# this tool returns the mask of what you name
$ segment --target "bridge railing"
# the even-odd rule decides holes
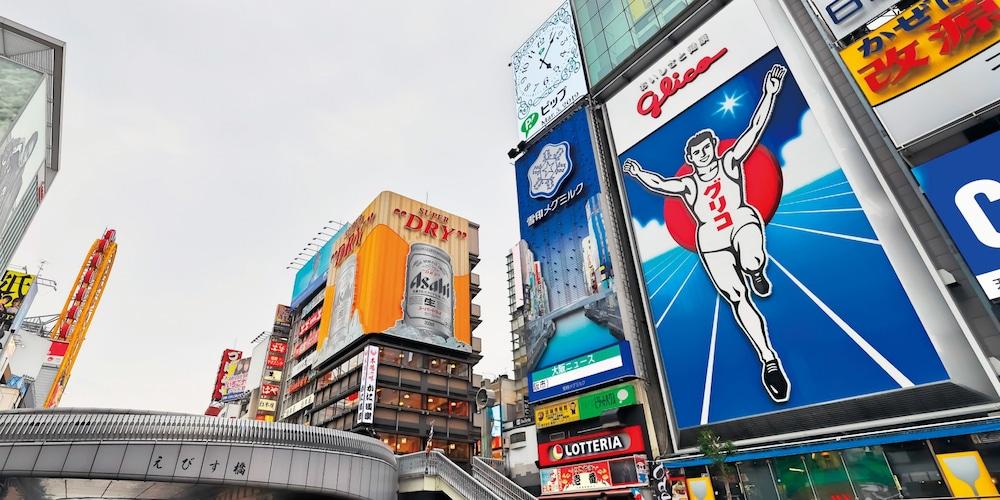
[[[372,457],[396,465],[396,458],[391,450],[375,439],[348,432],[283,423],[273,423],[192,415],[156,413],[137,411],[66,408],[43,410],[16,410],[0,412],[0,442],[112,441],[119,440],[204,441],[219,441],[236,443],[261,444],[340,451]]]
[[[508,500],[503,497],[499,496],[486,485],[478,481],[439,451],[433,451],[429,453],[419,452],[397,457],[398,469],[400,481],[411,478],[426,476],[436,476],[452,487],[459,494],[468,499],[499,500]]]
[[[500,471],[506,469],[504,462],[500,460],[485,458],[473,457],[472,462],[472,469],[474,478],[485,484],[502,498],[506,500],[535,500],[535,497],[515,483]]]

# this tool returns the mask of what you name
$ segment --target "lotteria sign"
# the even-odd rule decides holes
[[[533,402],[560,396],[569,392],[590,388],[605,382],[636,375],[629,343],[624,341],[617,344],[532,372],[529,376],[529,400]]]
[[[637,425],[625,427],[547,443],[538,444],[539,465],[543,467],[549,467],[588,461],[603,458],[608,458],[625,455],[641,454],[645,452],[645,447],[642,427]]]
[[[535,411],[535,423],[539,429],[598,417],[607,411],[631,405],[636,403],[636,395],[634,386],[630,383],[626,383],[590,393],[575,398],[559,401],[538,407]]]

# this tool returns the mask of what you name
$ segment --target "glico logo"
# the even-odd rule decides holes
[[[690,83],[696,80],[698,76],[704,73],[717,61],[727,53],[728,49],[724,47],[716,55],[703,57],[696,66],[685,71],[682,75],[678,72],[663,76],[659,83],[660,95],[652,90],[642,93],[635,108],[640,115],[647,115],[657,119],[662,113],[662,107],[668,99]]]

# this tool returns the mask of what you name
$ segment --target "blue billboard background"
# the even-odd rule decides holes
[[[334,244],[347,229],[347,225],[344,225],[310,258],[302,268],[297,271],[293,285],[291,307],[296,308],[299,302],[305,299],[309,292],[313,291],[325,283],[332,256]]]
[[[539,366],[549,366],[614,344],[624,339],[617,298],[613,290],[613,271],[606,237],[600,198],[600,189],[586,108],[581,108],[543,137],[517,160],[515,167],[521,237],[529,252],[520,269],[525,285],[525,304],[529,371]]]
[[[770,297],[751,297],[765,319],[770,339],[791,384],[787,402],[774,402],[762,387],[762,362],[708,276],[699,255],[679,245],[666,230],[665,197],[651,193],[628,175],[623,175],[650,308],[678,425],[684,428],[833,401],[944,380],[949,378],[845,175],[834,158],[794,78],[789,71],[760,142],[776,159],[783,181],[774,186],[779,199],[776,213],[764,230],[768,259],[765,271],[772,284]],[[738,137],[746,128],[761,96],[765,74],[776,64],[788,66],[775,48],[619,156],[621,164],[630,158],[664,177],[673,177],[684,162],[685,141],[703,128],[712,128],[721,140]]]
[[[913,169],[914,174],[942,222],[948,231],[973,274],[980,276],[991,274],[980,282],[990,298],[1000,298],[1000,277],[995,274],[1000,268],[1000,246],[996,246],[1000,230],[1000,168],[994,158],[1000,149],[1000,133],[994,133]],[[971,220],[959,209],[959,204],[963,199],[966,203],[966,209]]]

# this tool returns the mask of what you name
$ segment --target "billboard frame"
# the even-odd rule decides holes
[[[912,279],[933,283],[934,289],[928,295],[941,299],[979,365],[968,369],[974,374],[981,374],[989,386],[994,402],[921,413],[917,419],[922,420],[1000,409],[1000,381],[993,377],[985,356],[962,313],[950,295],[905,212],[895,191],[891,189],[872,152],[867,146],[832,85],[800,29],[791,22],[792,14],[781,0],[751,0],[774,39],[775,45],[792,70],[835,156],[842,166],[853,165],[853,169],[867,168],[872,171],[872,177],[851,180],[858,190],[864,190],[866,194],[877,188],[875,195],[887,201],[901,229],[909,239],[909,248],[898,248],[892,261],[895,268],[898,260],[919,261],[921,270],[926,270],[925,275]],[[638,250],[635,228],[626,220],[632,269],[639,278],[640,300],[646,322],[646,329],[656,353],[653,357],[669,424],[670,448],[674,454],[698,452],[696,446],[680,447],[681,437],[661,356],[661,344],[656,332]],[[864,420],[734,440],[737,446],[763,444],[819,436],[826,434],[914,422],[913,414]],[[618,158],[622,151],[616,146],[606,99],[603,104],[595,106],[605,123],[603,139],[611,146],[612,152],[608,167],[616,171],[612,174],[626,217],[631,211]],[[797,407],[776,413],[794,414],[801,410],[844,402],[838,400]],[[723,12],[727,5],[711,13],[707,19],[698,19],[697,27],[687,30],[689,34],[707,21]],[[647,72],[664,53],[647,59],[647,54],[639,57],[647,63]],[[878,396],[883,393],[873,393],[847,399],[855,400]],[[763,417],[767,413],[733,419],[737,421]],[[868,107],[868,115],[877,125],[881,125]],[[908,291],[915,286],[912,281],[903,288]],[[827,34],[817,26],[827,43]],[[828,46],[835,59],[839,62],[837,54]],[[820,22],[813,15],[814,24]],[[713,422],[708,427],[724,422]],[[931,341],[937,347],[936,338]]]

